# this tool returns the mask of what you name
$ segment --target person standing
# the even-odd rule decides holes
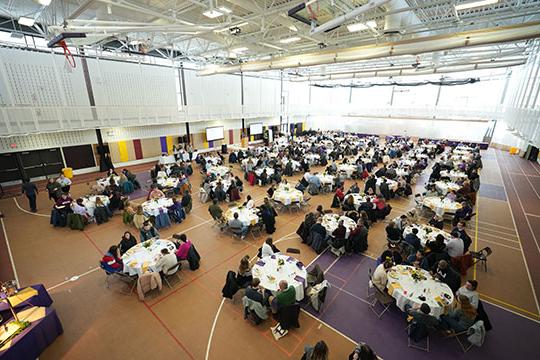
[[[22,193],[25,194],[28,199],[30,208],[32,212],[37,212],[36,201],[38,190],[35,184],[29,181],[29,179],[25,179],[24,181],[23,179],[22,189]]]
[[[31,209],[33,213],[37,211],[36,202],[36,197],[38,193],[37,187],[34,183],[27,179],[23,179],[22,189],[22,193],[25,194],[28,199],[28,203],[30,206],[30,211]]]

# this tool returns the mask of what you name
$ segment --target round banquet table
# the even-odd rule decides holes
[[[171,254],[176,251],[176,247],[171,241],[163,239],[150,239],[143,243],[140,243],[129,249],[126,253],[122,255],[122,260],[124,265],[123,272],[132,275],[142,275],[147,271],[158,272],[162,269],[156,269],[156,263],[161,256],[161,250],[167,248]],[[144,244],[149,244],[149,246],[145,248]]]
[[[352,194],[347,194],[344,198],[343,203],[347,203],[346,202],[349,197],[353,197],[354,201],[354,205],[357,211],[362,203],[366,202],[366,198],[370,198],[372,202],[374,198],[374,196],[367,195],[363,195],[358,193],[350,193]]]
[[[292,166],[294,171],[299,171],[301,169],[301,165],[300,162],[296,161],[297,160],[292,160]],[[281,160],[283,161],[282,162],[283,166],[286,166],[291,160],[285,158]]]
[[[110,185],[110,178],[112,177],[107,177],[99,179],[97,181],[98,186],[99,186],[104,189],[108,186]],[[112,178],[113,178],[116,185],[118,186],[120,178],[120,176],[114,176],[113,174]]]
[[[172,199],[168,198],[160,198],[158,199],[145,201],[142,205],[143,209],[143,212],[148,216],[158,216],[160,212],[160,209],[162,209],[164,213],[167,213],[167,208],[173,205],[173,203]]]
[[[299,202],[303,201],[303,193],[291,186],[287,187],[280,187],[275,190],[272,198],[280,202],[285,205],[289,205],[294,202]]]
[[[418,306],[425,302],[431,307],[431,315],[439,318],[454,301],[454,297],[450,288],[444,283],[434,280],[428,272],[422,269],[416,269],[412,266],[400,265],[392,267],[388,274],[388,282],[387,286],[388,292],[392,297],[396,299],[396,305],[403,311],[405,311],[405,305]],[[416,282],[411,275],[416,272],[425,278]]]
[[[471,149],[461,148],[457,148],[452,151],[452,153],[458,155],[468,155],[473,150]]]
[[[338,171],[343,172],[345,172],[348,178],[352,177],[352,175],[357,169],[358,168],[354,165],[350,164],[341,164],[337,166]]]
[[[417,236],[420,240],[422,246],[424,247],[428,241],[434,241],[438,234],[443,235],[445,239],[445,243],[447,243],[451,237],[449,233],[434,227],[428,225],[420,224],[413,224],[406,227],[403,232],[404,238],[407,234],[411,233],[413,228],[417,228],[418,232]]]
[[[454,182],[436,181],[435,184],[437,190],[440,194],[445,195],[449,190],[458,191],[462,186]]]
[[[165,156],[163,155],[159,157],[159,164],[171,164],[176,162],[174,155],[167,155]]]
[[[219,157],[215,157],[211,156],[213,157],[205,157],[205,160],[207,164],[214,165],[214,166],[218,165],[221,160]]]
[[[395,192],[398,188],[398,184],[396,181],[389,179],[385,179],[387,180],[387,184],[390,190],[394,191]],[[380,191],[380,189],[379,188],[382,183],[383,178],[377,178],[376,185],[376,192],[379,193]]]
[[[174,177],[158,177],[156,180],[158,185],[165,188],[173,188],[177,186],[179,182],[179,179]]]
[[[263,168],[259,168],[254,171],[256,175],[260,177],[260,176],[263,172],[265,168],[267,176],[273,176],[274,174],[274,169],[269,167],[265,167]]]
[[[452,181],[456,181],[464,179],[467,179],[468,177],[466,173],[460,171],[452,170],[450,171],[444,170],[440,172],[441,177],[447,177],[451,179]]]
[[[334,176],[327,174],[318,174],[314,176],[316,176],[318,177],[322,185],[332,185],[334,181]]]
[[[416,165],[416,160],[410,159],[402,159],[401,161],[400,159],[398,163],[402,166],[406,166],[413,167]]]
[[[257,208],[237,207],[233,207],[228,209],[225,213],[225,218],[229,221],[234,218],[234,213],[239,213],[239,219],[245,227],[246,226],[254,225],[260,220],[257,214],[258,210]]]
[[[460,145],[455,148],[457,150],[462,150],[467,151],[469,152],[475,150],[471,147],[462,145]]]
[[[403,168],[399,168],[395,169],[396,171],[396,175],[400,177],[404,177],[409,175],[409,171]]]
[[[438,197],[425,197],[423,203],[423,205],[431,209],[437,214],[442,216],[446,213],[452,214],[462,207],[460,203],[446,199],[442,199],[442,200]]]
[[[227,192],[231,184],[231,180],[219,179],[220,180],[215,180],[209,183],[211,187],[214,192],[217,186],[218,182],[221,182],[224,191]]]
[[[230,170],[228,167],[224,166],[211,166],[207,168],[207,172],[214,175],[223,177],[224,176],[230,172]]]
[[[320,158],[320,155],[316,154],[308,154],[304,155],[304,157],[308,162],[311,166],[312,165],[319,162]]]
[[[323,216],[322,223],[323,227],[326,229],[328,234],[331,234],[337,229],[339,220],[343,220],[344,224],[346,228],[346,238],[348,238],[351,230],[352,230],[356,227],[356,223],[350,218],[346,216],[340,216],[337,214],[327,214]]]
[[[279,288],[279,282],[282,280],[286,280],[289,285],[294,287],[296,292],[296,300],[301,301],[304,297],[304,288],[306,285],[307,271],[306,267],[301,264],[294,258],[287,255],[277,254],[265,257],[254,263],[252,270],[252,276],[260,279],[260,285],[264,288],[270,291],[275,295]],[[281,260],[283,261],[283,266],[277,263]]]
[[[93,217],[94,215],[96,198],[100,198],[104,205],[108,206],[110,201],[108,197],[103,195],[93,195],[91,196],[86,196],[82,198],[84,207],[85,207],[89,215]]]

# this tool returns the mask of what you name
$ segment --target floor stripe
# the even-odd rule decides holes
[[[529,314],[530,315],[536,318],[540,319],[540,315],[529,311],[520,307],[514,305],[493,297],[487,295],[482,293],[478,294],[483,298],[491,299],[493,301],[500,304],[504,305],[506,307],[497,306],[499,307],[510,312],[535,321],[540,322],[539,320],[536,320],[527,316],[522,314],[523,313]],[[517,310],[521,312],[521,314],[511,310],[511,309],[508,308],[512,308]],[[492,304],[491,301],[490,304]]]
[[[24,209],[20,206],[16,198],[14,196],[13,199],[17,207],[22,211],[28,214],[36,216],[46,217],[50,217],[49,215],[41,214],[36,212],[36,213],[31,212]]]
[[[217,312],[214,319],[212,327],[210,333],[207,345],[206,351],[205,360],[208,360],[213,336],[217,322],[219,316],[222,308],[225,301],[225,298],[223,298],[221,302]]]
[[[483,239],[479,239],[479,241],[488,243],[504,247],[515,250],[520,251],[522,251],[522,248],[515,247],[508,245],[496,242]]]
[[[352,343],[356,345],[358,344],[358,343],[340,331],[336,329],[335,328],[324,321],[318,318],[314,315],[310,313],[306,310],[302,308],[301,307],[301,311],[314,319],[332,330],[338,334],[342,336]]]
[[[500,225],[491,223],[484,221],[479,221],[480,224],[488,224],[488,225],[497,227],[506,229],[511,230],[515,232],[517,232],[517,230],[516,228],[512,228],[505,226]],[[508,203],[508,201],[505,202]]]
[[[475,238],[474,247],[476,253],[478,250],[478,234],[479,214],[479,200],[480,202],[479,196],[477,191],[476,197],[475,208],[476,206],[475,226]],[[475,262],[473,268],[473,279],[476,280],[477,276],[477,262]]]
[[[11,265],[14,276],[18,287],[20,287],[20,283],[19,280],[14,261],[8,237],[3,218],[0,218],[0,221],[2,228],[6,244]]]
[[[540,215],[528,213],[525,213],[525,215],[535,217],[540,217]]]
[[[71,283],[69,282],[74,282],[78,280],[82,277],[94,272],[100,269],[100,267],[96,267],[82,274],[73,276],[67,280],[55,285],[48,288],[47,287],[47,291],[50,291],[66,284]]]

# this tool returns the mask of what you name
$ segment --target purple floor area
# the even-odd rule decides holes
[[[455,338],[444,338],[438,334],[430,336],[430,353],[407,347],[407,342],[405,314],[394,305],[379,320],[370,309],[366,300],[369,268],[375,269],[375,261],[367,257],[359,255],[345,256],[336,261],[336,257],[327,250],[311,265],[319,264],[325,273],[326,278],[331,284],[321,313],[317,314],[308,305],[303,306],[307,311],[357,342],[366,342],[384,359],[453,359],[457,358],[472,359],[536,358],[540,346],[537,342],[540,337],[540,324],[484,302],[484,306],[493,326],[492,330],[488,332],[482,348],[474,347],[464,354]]]
[[[141,186],[141,189],[136,190],[132,193],[130,195],[130,199],[137,199],[142,198],[147,196],[149,191],[150,185],[151,180],[150,171],[144,171],[146,172],[137,173],[136,175],[137,179]]]

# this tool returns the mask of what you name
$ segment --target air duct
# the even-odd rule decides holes
[[[401,10],[410,8],[409,7],[408,3],[404,0],[392,0],[383,6],[389,14],[385,16],[385,20],[383,33],[388,37],[386,38],[396,37],[404,34],[407,27],[413,25],[418,25],[422,23],[413,10],[403,11]]]

